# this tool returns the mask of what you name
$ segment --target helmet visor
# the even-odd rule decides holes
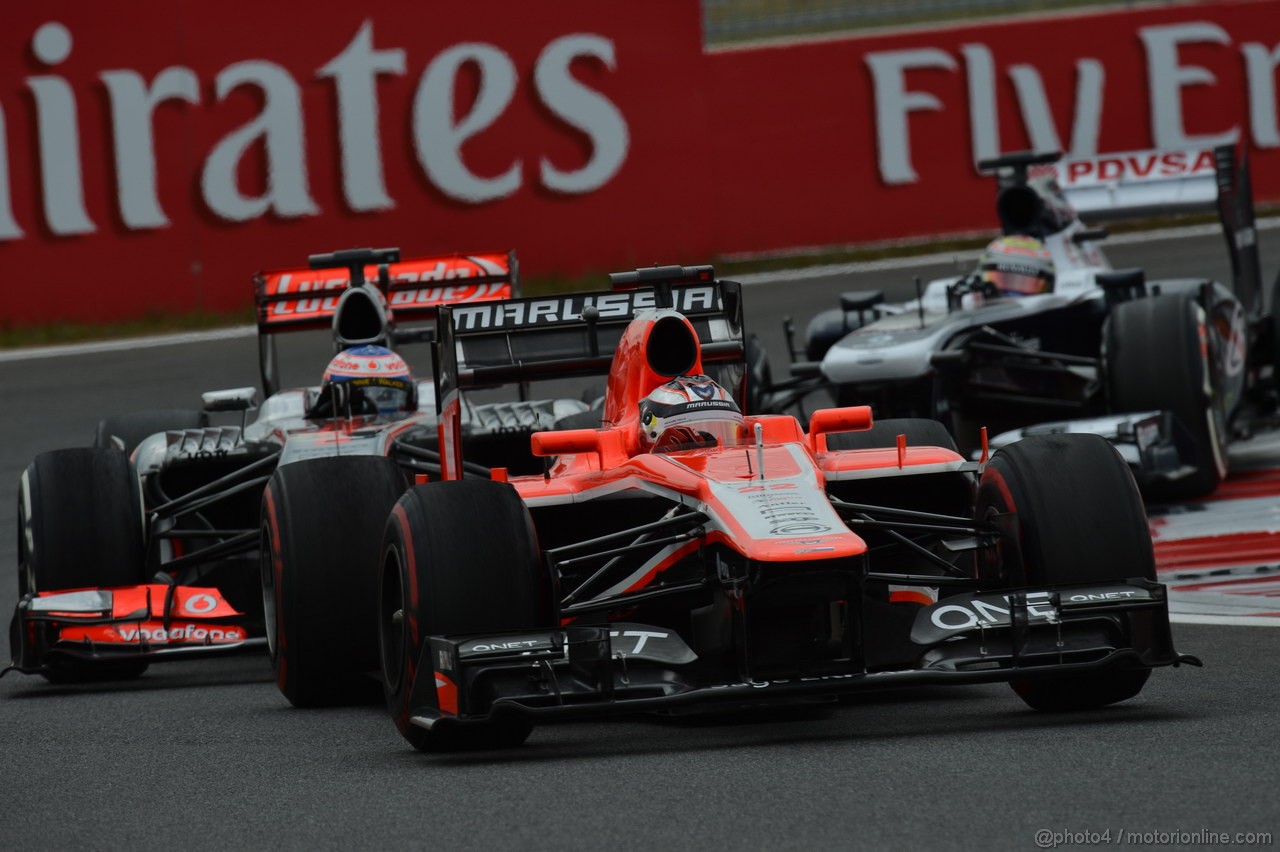
[[[1001,293],[1020,295],[1032,295],[1050,292],[1051,288],[1051,280],[1042,275],[1002,269],[985,269],[982,273],[983,280],[992,283]]]
[[[368,414],[389,415],[413,409],[413,389],[411,380],[395,377],[362,377],[345,382],[351,389],[353,410]]]
[[[710,415],[706,412],[692,413],[663,418],[658,435],[653,444],[652,452],[666,452],[722,446],[726,447],[740,445],[746,441],[746,431],[741,414],[726,411],[719,416]]]

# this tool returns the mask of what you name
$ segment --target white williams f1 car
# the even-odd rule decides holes
[[[1013,154],[980,165],[1000,173],[997,206],[1004,236],[992,243],[973,275],[931,281],[915,301],[887,305],[879,292],[846,293],[839,308],[819,314],[808,326],[803,353],[797,353],[790,324],[786,326],[797,378],[773,394],[773,408],[785,408],[816,387],[829,386],[838,403],[870,402],[879,416],[931,417],[950,423],[964,450],[976,451],[982,425],[995,435],[993,447],[1036,433],[1093,432],[1111,439],[1131,465],[1147,496],[1157,499],[1185,498],[1213,491],[1227,471],[1227,443],[1254,415],[1274,411],[1274,366],[1279,341],[1273,316],[1264,311],[1248,167],[1231,146],[1200,152],[1151,152],[1059,162],[1059,154]],[[1113,218],[1217,206],[1235,276],[1231,286],[1199,277],[1149,281],[1141,269],[1112,269],[1097,243],[1107,232],[1085,228],[1076,210]]]

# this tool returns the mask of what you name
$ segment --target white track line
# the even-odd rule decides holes
[[[24,348],[0,351],[0,363],[66,356],[90,354],[224,340],[253,336],[256,332],[256,325],[246,325],[198,332],[191,332],[74,344]]]
[[[75,344],[0,350],[0,363],[215,341],[251,336],[256,332],[256,326],[246,325],[200,332],[182,333]],[[845,263],[733,276],[728,277],[744,285],[752,285],[794,281],[848,274],[905,269],[976,260],[981,250],[967,250],[867,261]],[[1221,233],[1221,226],[1216,224],[1199,225],[1121,234],[1108,238],[1108,245],[1124,245],[1184,239]],[[1256,226],[1258,230],[1280,229],[1280,217],[1258,219]]]
[[[1170,622],[1185,624],[1219,625],[1234,626],[1264,626],[1275,627],[1280,626],[1280,617],[1260,616],[1205,615],[1197,614],[1185,614],[1170,612]]]

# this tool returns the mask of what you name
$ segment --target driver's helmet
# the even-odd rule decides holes
[[[414,411],[417,407],[416,383],[404,359],[393,351],[377,345],[365,345],[347,349],[336,355],[329,363],[324,373],[320,400],[339,397],[336,386],[340,386],[345,399],[336,409],[349,408],[350,414],[387,416],[400,412]],[[335,410],[334,414],[341,415],[343,410]]]
[[[640,446],[645,452],[658,452],[738,444],[745,432],[744,419],[737,405],[729,393],[706,375],[678,377],[657,388],[641,401],[639,409]]]
[[[1043,243],[1033,238],[1024,236],[1006,236],[995,240],[988,245],[980,260],[979,273],[981,280],[991,284],[1004,296],[1024,296],[1053,292],[1055,273],[1051,254]]]

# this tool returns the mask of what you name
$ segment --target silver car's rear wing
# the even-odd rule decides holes
[[[403,343],[429,340],[438,309],[443,305],[481,303],[510,299],[521,295],[518,263],[514,251],[464,254],[449,254],[402,259],[398,248],[353,249],[309,256],[307,267],[275,269],[258,272],[254,278],[254,291],[258,314],[258,334],[261,378],[265,397],[282,388],[275,339],[279,333],[313,330],[331,330],[336,350],[369,343],[393,347]],[[396,328],[405,323],[420,325],[413,329]]]

